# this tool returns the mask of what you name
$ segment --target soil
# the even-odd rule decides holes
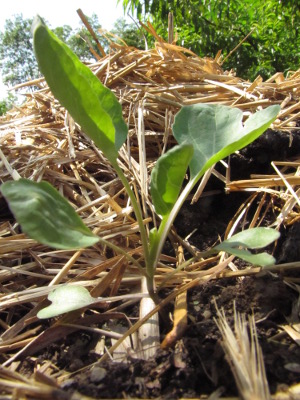
[[[161,398],[167,399],[190,398],[199,398],[200,395],[211,394],[219,388],[223,396],[237,396],[237,388],[220,343],[221,336],[213,319],[216,315],[214,299],[219,307],[224,308],[229,321],[233,322],[233,301],[238,312],[255,315],[260,346],[262,347],[269,385],[273,394],[282,385],[290,385],[299,381],[299,372],[292,372],[287,369],[288,365],[300,363],[300,347],[287,337],[284,341],[273,338],[278,331],[278,325],[283,324],[291,313],[292,307],[298,296],[277,277],[266,276],[262,278],[247,278],[241,281],[233,280],[222,280],[208,283],[203,287],[192,290],[189,294],[189,326],[184,336],[173,349],[159,351],[153,360],[145,361],[129,358],[127,363],[106,362],[80,373],[76,373],[62,385],[64,391],[71,394],[75,391],[93,398]],[[78,332],[66,340],[62,340],[49,348],[47,353],[39,354],[39,362],[52,356],[52,361],[58,368],[70,371],[76,370],[97,361],[97,357],[87,345],[93,341],[93,336]]]
[[[109,361],[97,364],[99,356],[95,351],[95,334],[79,331],[72,333],[32,356],[23,360],[20,372],[26,376],[31,374],[37,363],[50,360],[57,369],[72,372],[69,378],[61,384],[57,391],[57,398],[82,398],[86,396],[97,399],[142,398],[176,399],[181,398],[198,398],[202,395],[210,395],[216,391],[223,396],[238,396],[238,390],[221,344],[221,335],[215,323],[216,307],[223,308],[231,327],[234,320],[234,305],[238,312],[248,315],[254,314],[259,342],[263,353],[268,383],[272,393],[296,383],[300,381],[300,346],[287,335],[278,335],[278,327],[287,323],[295,312],[300,313],[297,304],[299,294],[285,283],[285,276],[270,273],[265,275],[213,280],[188,292],[188,327],[183,336],[172,349],[159,350],[153,359],[145,361],[129,357],[126,363],[120,363]],[[191,244],[202,250],[211,246],[223,235],[230,220],[248,195],[240,192],[225,194],[220,182],[212,177],[207,188],[215,193],[192,206],[186,205],[178,217],[175,224],[178,233],[183,237],[198,229],[189,239]],[[251,173],[273,173],[269,163],[274,160],[287,160],[299,155],[299,132],[292,136],[288,133],[267,131],[261,138],[241,152],[231,158],[232,180],[248,178]],[[276,249],[276,256],[279,262],[299,261],[300,223],[295,223],[289,228],[284,228],[281,239]],[[299,277],[299,270],[291,276]],[[162,326],[162,339],[166,332]],[[292,365],[299,367],[293,369]]]

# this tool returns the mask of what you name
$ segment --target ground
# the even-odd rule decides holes
[[[236,385],[220,344],[221,337],[212,318],[216,317],[214,299],[219,307],[224,308],[227,316],[232,323],[233,317],[233,301],[238,312],[254,313],[257,323],[259,341],[263,351],[269,385],[273,393],[282,385],[290,385],[299,382],[299,371],[293,373],[287,369],[287,365],[300,363],[300,347],[288,337],[283,339],[275,337],[279,325],[286,323],[286,317],[290,315],[293,303],[298,299],[295,293],[284,284],[280,278],[267,276],[259,278],[247,278],[240,281],[235,279],[210,282],[203,287],[192,290],[189,294],[189,326],[183,338],[177,342],[175,348],[158,352],[155,358],[149,361],[129,359],[127,364],[110,362],[99,364],[92,372],[89,368],[80,373],[76,373],[62,385],[64,391],[71,393],[75,391],[94,398],[156,398],[175,399],[183,397],[188,398],[196,398],[204,394],[211,394],[220,387],[223,396],[237,396]],[[47,352],[39,355],[39,361],[50,358],[61,369],[75,371],[97,360],[97,356],[93,352],[88,350],[93,338],[85,333],[77,333],[65,340],[60,341],[49,348]]]

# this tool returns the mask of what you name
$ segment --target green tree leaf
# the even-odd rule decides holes
[[[71,249],[87,247],[93,245],[99,240],[82,221],[70,204],[62,197],[56,189],[46,182],[37,183],[26,179],[21,179],[17,181],[10,181],[2,184],[0,189],[3,195],[6,199],[12,212],[26,234],[41,243],[54,248],[63,249]]]
[[[16,101],[16,97],[11,93],[8,93],[7,97],[1,100],[0,101],[0,116],[4,114],[12,108],[15,101]]]
[[[31,31],[33,19],[24,19],[21,13],[5,21],[4,31],[0,33],[0,67],[3,81],[10,86],[12,86],[40,77],[40,74],[36,58],[34,54]],[[96,52],[98,50],[96,45],[87,29],[83,27],[74,30],[68,25],[53,29],[54,33],[69,46],[76,55],[82,60],[90,61],[94,58],[86,42],[86,39],[90,39],[91,44]],[[96,15],[94,13],[91,18],[87,18],[95,33],[101,26]],[[100,36],[99,40],[104,47],[108,47],[108,41]],[[28,90],[23,86],[22,92]]]
[[[256,0],[248,1],[232,0],[228,1],[210,0],[201,1],[189,0],[166,1],[162,0],[151,0],[151,7],[146,7],[145,1],[137,0],[122,0],[124,10],[131,11],[132,15],[137,14],[139,19],[150,20],[157,33],[164,38],[168,37],[167,29],[168,25],[168,12],[172,11],[174,18],[178,43],[184,43],[184,46],[202,57],[214,57],[220,48],[225,58],[225,65],[226,70],[234,69],[239,77],[254,80],[259,74],[265,79],[271,76],[276,72],[296,71],[299,67],[299,56],[300,40],[299,29],[300,23],[299,0],[288,0],[284,1],[270,0],[263,2]],[[235,52],[231,52],[247,35],[254,27],[256,28]],[[288,24],[289,29],[285,29]]]
[[[115,23],[111,33],[115,34],[117,39],[122,39],[116,42],[122,44],[125,42],[127,46],[131,46],[140,49],[145,49],[145,36],[144,38],[145,33],[140,29],[139,29],[137,25],[133,23],[128,23],[125,18],[119,18]],[[147,42],[150,49],[148,40],[147,36]],[[150,39],[150,34],[149,37]]]
[[[85,287],[72,285],[63,285],[53,290],[48,296],[48,300],[52,302],[52,304],[38,312],[37,317],[43,319],[55,317],[61,314],[80,309],[84,307],[88,306],[94,303],[96,299],[91,296],[89,292]]]
[[[197,104],[190,106],[186,106],[181,109],[176,116],[173,128],[174,135],[178,143],[188,143],[193,145],[194,149],[194,154],[190,163],[191,180],[198,180],[210,166],[250,143],[263,133],[266,128],[274,121],[281,107],[275,105],[258,112],[250,118],[243,128],[242,120],[243,116],[242,112],[238,109],[220,105]]]
[[[39,72],[36,60],[34,56],[30,31],[30,27],[32,23],[32,19],[23,19],[22,14],[13,16],[15,17],[5,21],[5,31],[0,33],[0,67],[3,78],[3,82],[10,85],[14,85],[19,84],[31,79],[38,78]]]
[[[151,176],[151,194],[156,213],[163,216],[168,215],[171,211],[179,195],[187,169],[193,155],[193,146],[189,144],[182,144],[172,148],[169,151],[159,158],[152,171]]]
[[[81,63],[77,56],[47,28],[40,17],[36,17],[33,25],[34,47],[39,67],[54,95],[60,102],[70,113],[76,122],[78,122],[86,133],[104,153],[111,162],[115,162],[118,155],[118,151],[126,139],[127,133],[127,125],[123,119],[121,106],[116,97],[109,89],[104,86],[88,67]]]

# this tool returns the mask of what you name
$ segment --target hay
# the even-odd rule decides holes
[[[0,278],[1,294],[0,309],[2,314],[1,325],[3,329],[0,349],[3,365],[11,370],[11,377],[7,377],[7,369],[0,369],[1,386],[6,378],[14,384],[7,385],[8,392],[12,392],[18,381],[20,393],[38,393],[37,397],[52,398],[53,384],[23,380],[14,371],[14,363],[22,356],[31,356],[37,351],[76,329],[68,327],[68,323],[77,324],[81,326],[101,323],[105,318],[124,319],[122,311],[128,302],[122,300],[122,294],[139,292],[141,276],[134,264],[128,264],[124,257],[99,244],[81,251],[54,251],[24,236],[9,212],[4,201],[1,197],[0,232]],[[176,112],[184,105],[200,103],[222,104],[240,108],[246,117],[257,110],[273,104],[281,104],[281,113],[272,128],[289,131],[295,129],[300,113],[300,70],[289,73],[286,79],[280,72],[265,82],[259,77],[252,83],[235,76],[232,71],[223,71],[217,59],[200,58],[188,50],[162,41],[158,38],[155,48],[146,52],[112,43],[109,54],[89,66],[96,76],[115,93],[122,105],[124,117],[129,127],[128,143],[120,151],[120,163],[132,185],[141,195],[146,226],[152,221],[152,204],[147,190],[149,177],[154,161],[174,143],[171,128]],[[43,78],[17,86],[18,90],[29,85],[40,89],[26,94],[27,101],[19,107],[15,107],[0,119],[1,181],[6,182],[17,175],[37,181],[45,180],[53,184],[71,203],[88,226],[98,234],[118,245],[135,258],[142,258],[137,224],[132,215],[132,210],[126,194],[115,173],[107,161],[66,111],[53,97]],[[104,301],[102,307],[103,313],[82,317],[80,313],[61,318],[59,323],[46,328],[36,320],[36,312],[46,304],[44,298],[54,286],[65,282],[87,286],[94,296],[111,296],[120,295],[120,306],[108,310],[109,304]],[[198,260],[185,271],[174,272],[175,258],[163,255],[155,274],[156,284],[175,289],[170,299],[176,298],[176,287],[182,284],[189,288],[220,274],[230,261],[216,257],[212,260]],[[50,366],[44,367],[48,376],[55,373],[57,379],[62,381],[66,375],[64,370],[58,373]],[[182,245],[194,255],[196,251],[183,240]],[[140,301],[138,294],[132,297],[131,304]],[[299,177],[294,177],[291,183],[299,185]],[[231,185],[231,190],[236,190],[237,183]]]

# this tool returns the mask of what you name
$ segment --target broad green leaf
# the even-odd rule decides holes
[[[196,104],[191,106],[184,106],[178,113],[175,118],[175,122],[173,126],[174,135],[178,143],[188,143],[193,145],[194,149],[194,154],[190,163],[191,180],[198,180],[205,172],[212,165],[236,151],[244,147],[250,143],[263,133],[266,128],[274,121],[280,109],[280,106],[271,106],[251,116],[244,127],[242,123],[243,114],[239,109],[221,105]]]
[[[194,149],[194,154],[190,164],[191,177],[196,176],[210,158],[224,148],[228,140],[234,141],[237,135],[242,129],[242,113],[239,109],[227,107],[220,105],[197,104],[195,105],[182,107],[175,117],[175,121],[173,127],[173,133],[178,143],[189,143],[193,145]]]
[[[262,110],[258,111],[250,116],[246,121],[242,130],[238,136],[239,136],[238,140],[234,142],[229,144],[222,152],[227,155],[221,156],[223,158],[231,154],[235,151],[241,149],[245,147],[252,142],[262,134],[271,124],[276,118],[280,110],[280,106],[274,105],[269,107]]]
[[[48,300],[52,302],[52,304],[38,312],[37,317],[41,319],[50,318],[55,317],[61,314],[80,309],[94,303],[96,299],[91,296],[89,292],[85,287],[79,286],[67,285],[63,285],[53,290],[48,296]]]
[[[261,227],[256,227],[258,228],[253,228],[245,230],[234,235],[217,246],[220,250],[224,244],[228,244],[232,247],[237,247],[242,246],[246,248],[253,249],[258,249],[263,248],[267,246],[276,240],[280,237],[280,233],[273,229]]]
[[[151,173],[151,182],[150,186],[152,199],[156,213],[162,216],[168,215],[171,211],[179,195],[187,169],[193,155],[193,146],[189,144],[182,144],[174,147],[158,159],[156,164]]]
[[[101,83],[88,67],[81,63],[77,56],[61,41],[49,30],[40,17],[36,17],[33,24],[33,28],[34,48],[39,67],[47,82],[53,94],[59,101],[70,113],[76,122],[78,122],[86,133],[104,153],[110,161],[115,161],[118,155],[118,151],[126,139],[127,133],[127,127],[123,119],[121,106],[113,93]]]
[[[98,242],[99,238],[92,233],[89,229],[82,221],[70,204],[65,200],[53,186],[46,182],[37,183],[26,179],[21,179],[17,181],[10,181],[2,184],[0,189],[16,219],[20,224],[24,233],[41,243],[54,248],[63,249],[70,249],[88,247]]]

